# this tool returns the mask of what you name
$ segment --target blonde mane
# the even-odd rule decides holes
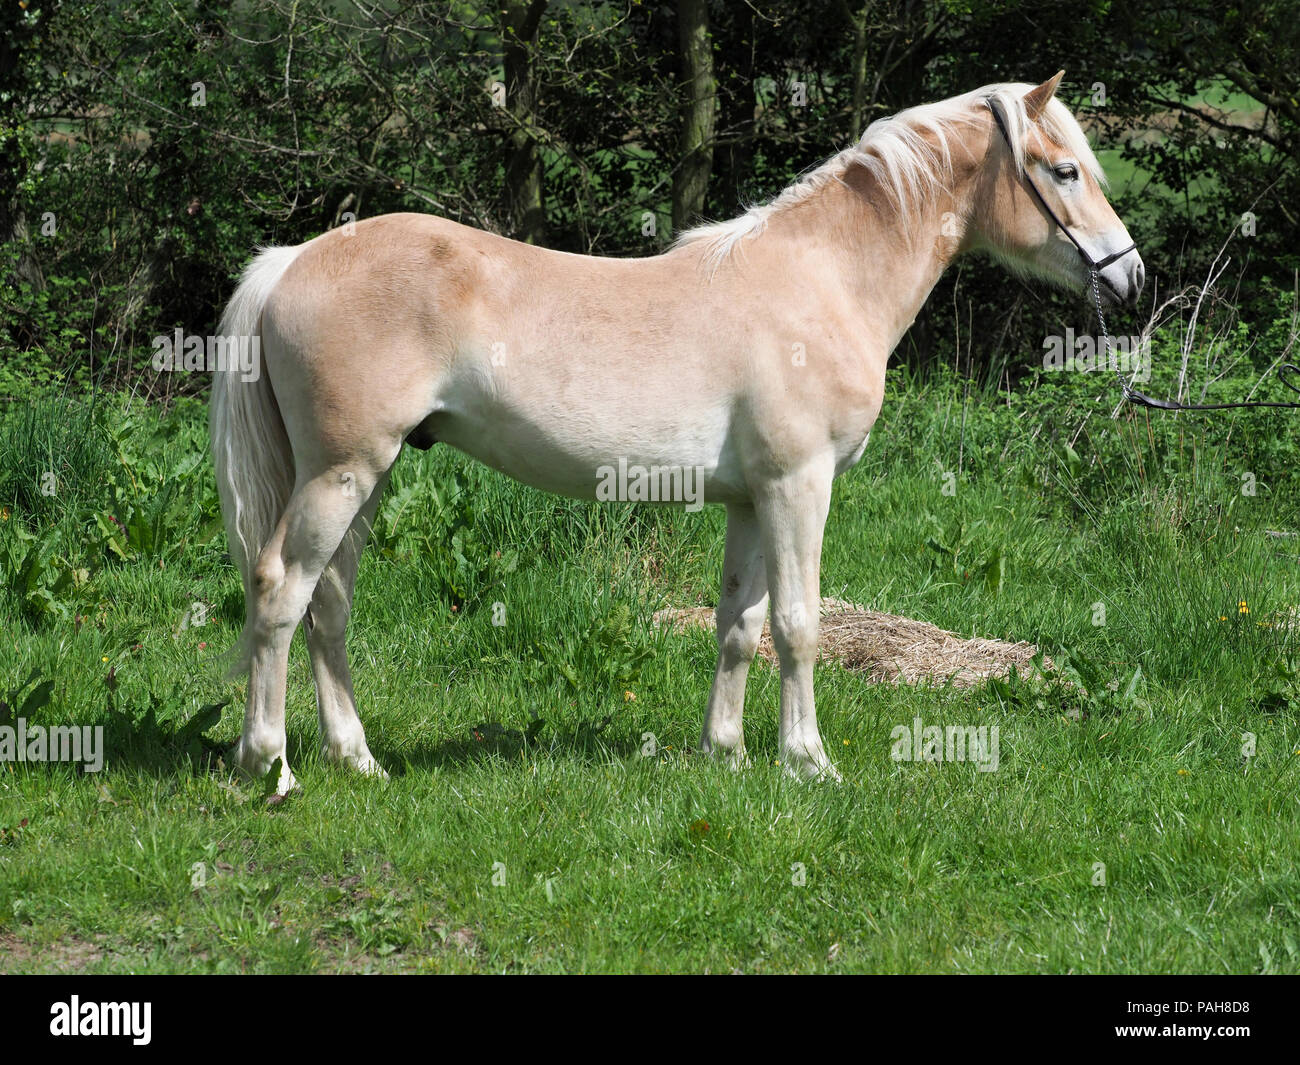
[[[769,202],[751,207],[735,219],[696,226],[680,234],[673,246],[706,244],[705,262],[712,270],[728,258],[743,239],[759,234],[773,215],[804,201],[832,181],[841,181],[850,165],[864,165],[897,208],[925,203],[943,188],[952,171],[949,138],[955,132],[983,120],[986,104],[997,108],[1006,125],[1017,169],[1022,172],[1025,165],[1024,144],[1030,125],[1023,98],[1034,86],[1020,83],[1004,83],[984,87],[947,100],[913,107],[871,123],[856,144],[843,150],[804,175]],[[1065,105],[1053,97],[1038,123],[1047,136],[1068,148],[1080,164],[1104,185],[1104,174],[1081,127]]]

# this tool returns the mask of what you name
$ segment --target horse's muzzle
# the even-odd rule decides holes
[[[1134,251],[1101,270],[1098,275],[1101,283],[1100,287],[1110,303],[1119,306],[1132,307],[1137,304],[1145,283],[1145,268],[1140,256]]]

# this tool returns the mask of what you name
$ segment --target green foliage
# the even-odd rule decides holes
[[[935,553],[943,562],[942,568],[951,576],[962,582],[975,578],[981,580],[988,589],[995,594],[1000,590],[1006,574],[1006,557],[1000,548],[995,547],[985,556],[974,555],[970,550],[974,542],[974,535],[985,522],[977,520],[969,526],[959,518],[946,534],[932,535],[926,539],[925,546]],[[931,512],[924,517],[925,523],[938,527],[939,521]]]
[[[454,472],[446,479],[428,478],[407,481],[400,474],[382,501],[372,533],[375,548],[383,557],[398,561],[424,560],[430,567],[440,597],[456,610],[518,567],[518,551],[493,547],[486,535],[480,517],[479,490],[486,474],[480,469],[472,468],[463,472]]]
[[[49,704],[55,683],[49,679],[41,680],[41,670],[34,670],[26,679],[6,693],[8,699],[0,699],[0,725],[11,725],[16,718],[31,718]]]
[[[97,382],[159,396],[202,389],[201,378],[152,373],[147,357],[151,339],[176,327],[209,334],[238,271],[256,244],[303,241],[344,220],[398,210],[434,211],[482,228],[508,232],[506,156],[520,118],[486,91],[505,75],[500,5],[409,0],[336,18],[331,6],[278,0],[253,5],[142,3],[55,5],[4,15],[2,42],[15,56],[4,97],[15,104],[0,123],[0,164],[17,196],[0,211],[0,261],[15,280],[0,297],[0,396],[21,396],[32,385]],[[1282,3],[1265,3],[1250,17],[1200,1],[1158,14],[1096,2],[843,4],[710,5],[719,112],[707,214],[722,218],[774,193],[882,114],[996,81],[1047,75],[1025,68],[1025,56],[1049,56],[1068,71],[1061,93],[1131,181],[1116,183],[1115,199],[1164,294],[1201,278],[1220,244],[1250,210],[1257,221],[1238,295],[1246,321],[1265,322],[1276,286],[1287,287],[1297,265],[1289,211],[1298,178],[1294,22]],[[527,121],[542,161],[548,244],[570,251],[641,256],[667,245],[682,101],[672,5],[549,4],[528,52],[533,98]],[[950,272],[902,344],[900,357],[919,367],[947,360],[955,325],[973,321],[972,362],[988,382],[1020,375],[1010,353],[1080,313],[1066,296],[1008,290],[1002,271],[982,262]]]
[[[886,401],[877,432],[922,458],[941,475],[950,471],[976,476],[1004,476],[1013,468],[1022,484],[1053,505],[1074,508],[1122,502],[1136,490],[1153,499],[1201,491],[1209,480],[1220,486],[1228,474],[1236,490],[1220,494],[1220,504],[1229,512],[1249,503],[1256,492],[1282,496],[1300,491],[1300,470],[1291,426],[1294,411],[1261,409],[1174,415],[1151,413],[1123,404],[1114,373],[1105,368],[1033,372],[1014,390],[980,388],[952,370],[938,366],[924,376],[927,401],[937,404],[939,417],[921,417],[911,382],[917,379],[904,368],[889,371],[898,402]],[[1191,341],[1182,398],[1186,403],[1297,399],[1268,368],[1289,357],[1300,339],[1290,294],[1277,292],[1272,316],[1258,326],[1247,325],[1218,304]],[[1152,336],[1149,354],[1151,377],[1137,386],[1154,397],[1177,396],[1187,331],[1182,321],[1170,321]],[[1043,356],[1041,349],[1023,353],[1026,365]]]
[[[1260,694],[1256,698],[1256,705],[1259,710],[1268,713],[1279,713],[1300,709],[1300,663],[1292,657],[1278,659],[1271,663],[1266,673]]]
[[[165,417],[127,402],[120,412],[95,403],[49,398],[16,409],[0,425],[0,454],[6,456],[0,478],[0,584],[19,606],[24,617],[34,624],[75,622],[88,615],[101,622],[110,605],[103,597],[99,579],[105,570],[140,560],[162,561],[181,554],[193,560],[196,550],[211,544],[222,526],[203,428],[189,404]]]
[[[184,761],[198,769],[206,766],[224,751],[225,745],[216,743],[204,734],[218,725],[229,699],[193,708],[194,698],[176,686],[164,695],[148,693],[141,707],[116,697],[117,683],[111,671],[105,681],[107,712],[105,719],[105,743],[118,760],[160,758]]]
[[[121,285],[99,288],[82,279],[54,275],[39,287],[22,278],[11,288],[6,286],[0,295],[0,319],[7,323],[12,341],[19,349],[0,359],[0,397],[47,393],[58,390],[86,390],[94,381],[93,362],[86,345],[102,354],[113,349],[110,327],[96,321],[96,306],[120,301],[123,295]],[[13,249],[0,248],[0,257],[4,255]]]
[[[1141,665],[1116,677],[1112,667],[1077,652],[1060,652],[1048,667],[1041,651],[1034,659],[1031,668],[1022,675],[1013,664],[1006,678],[992,677],[987,683],[988,692],[1005,707],[1015,710],[1048,712],[1079,721],[1094,715],[1115,715],[1148,712],[1151,705],[1142,698],[1143,676]]]
[[[606,612],[595,617],[584,631],[560,630],[554,637],[535,644],[531,666],[533,674],[543,682],[559,674],[571,692],[600,699],[613,695],[621,696],[624,690],[640,680],[642,668],[652,652],[644,627],[637,622],[627,602],[613,602]]]
[[[89,568],[77,565],[78,558],[59,552],[60,537],[55,533],[40,537],[18,522],[0,539],[0,571],[7,589],[29,619],[37,621],[49,619],[70,620],[77,609],[85,607],[89,600],[86,594],[91,572]]]

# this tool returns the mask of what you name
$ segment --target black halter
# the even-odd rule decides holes
[[[1100,271],[1136,249],[1136,242],[1101,259],[1095,259],[1058,216],[1048,203],[1027,169],[1023,169],[1020,175],[1047,215],[1072,243],[1088,268],[1090,286],[1095,310],[1105,343],[1107,359],[1111,358],[1113,347],[1101,305],[1099,286]],[[1155,409],[1172,411],[1215,410],[1254,407],[1300,408],[1300,402],[1255,401],[1215,404],[1186,404],[1150,397],[1135,389],[1116,369],[1116,375],[1125,399],[1135,404]],[[1300,377],[1300,368],[1292,364],[1282,364],[1277,368],[1278,380],[1293,392],[1300,393],[1300,387],[1288,378]],[[1014,157],[1014,148],[1002,115],[990,98],[987,103],[997,126]]]
[[[1020,173],[1023,179],[1049,217],[1072,243],[1091,272],[1096,273],[1136,249],[1136,242],[1132,242],[1128,246],[1101,259],[1094,259],[1092,255],[1061,220],[1049,204],[1026,168]],[[998,128],[1014,156],[1014,149],[1002,115],[990,100],[988,104]]]

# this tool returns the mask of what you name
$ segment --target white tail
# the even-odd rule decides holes
[[[241,572],[247,604],[257,601],[252,588],[253,567],[280,519],[295,482],[293,452],[265,366],[265,352],[261,350],[254,379],[244,380],[238,369],[215,372],[209,415],[211,445],[218,489],[230,553]],[[248,266],[220,321],[219,332],[222,337],[260,338],[262,310],[277,282],[305,246],[264,248]],[[241,639],[231,673],[241,673],[247,670],[246,639]]]

